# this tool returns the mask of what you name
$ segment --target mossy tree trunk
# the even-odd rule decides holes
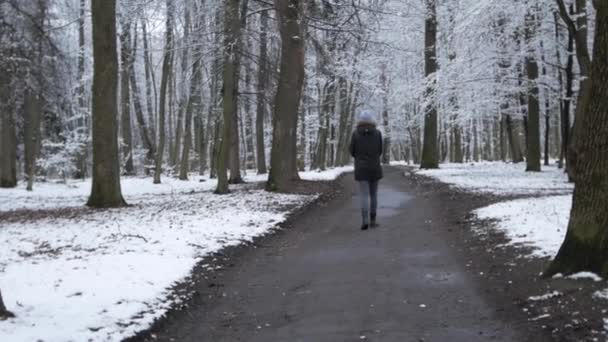
[[[117,207],[126,205],[121,192],[118,143],[117,136],[117,117],[118,113],[117,104],[118,62],[116,36],[116,0],[92,0],[93,54],[94,59],[92,111],[93,155],[93,165],[92,188],[87,206],[100,208]]]
[[[585,103],[584,115],[577,118],[578,127],[576,132],[578,157],[575,166],[575,188],[568,230],[564,241],[557,255],[545,273],[545,276],[551,276],[557,273],[570,274],[582,271],[591,271],[608,278],[608,209],[608,162],[608,85],[606,81],[608,77],[608,11],[608,2],[598,1],[596,5],[597,14],[593,58],[589,82],[589,101]]]

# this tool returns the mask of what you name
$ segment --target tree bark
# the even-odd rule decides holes
[[[302,23],[304,18],[303,5],[299,0],[275,0],[281,41],[281,61],[279,79],[274,107],[273,126],[273,141],[271,153],[271,167],[268,182],[267,189],[274,191],[286,191],[292,181],[299,179],[297,168],[297,125],[299,109],[305,70],[304,71],[305,46]]]
[[[164,150],[165,150],[165,121],[167,89],[168,83],[171,78],[173,40],[174,4],[172,0],[166,0],[166,8],[167,12],[166,21],[165,46],[163,61],[161,81],[158,126],[159,141],[157,145],[157,153],[155,163],[154,184],[160,184],[161,180],[162,167]]]
[[[577,118],[578,128],[576,132],[577,138],[578,159],[575,165],[576,173],[573,203],[566,237],[557,255],[544,275],[551,276],[557,273],[570,274],[582,271],[591,271],[608,278],[608,210],[608,169],[606,165],[608,158],[608,101],[608,65],[606,61],[608,57],[608,2],[596,1],[597,16],[596,20],[594,49],[589,84],[589,101],[585,103],[584,116]]]
[[[15,123],[13,113],[14,109],[9,101],[10,93],[8,81],[4,76],[0,80],[0,167],[0,188],[14,188],[17,184],[17,140]]]
[[[426,9],[425,30],[425,74],[428,83],[426,93],[427,98],[433,96],[433,89],[435,86],[435,74],[437,70],[436,51],[437,29],[436,4],[435,0],[425,0]],[[438,142],[438,129],[437,108],[434,100],[426,99],[431,103],[425,108],[424,131],[424,137],[421,164],[421,168],[426,169],[435,169],[439,167],[439,153],[437,144]]]
[[[117,132],[117,93],[118,63],[116,37],[116,0],[92,0],[93,55],[94,61],[92,110],[93,124],[93,165],[92,188],[87,206],[99,208],[117,207],[126,205],[121,192]]]

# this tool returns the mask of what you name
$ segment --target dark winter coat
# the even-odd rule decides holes
[[[355,180],[360,181],[377,181],[383,177],[383,172],[380,160],[383,152],[383,141],[381,132],[373,125],[367,124],[360,124],[352,135],[349,151],[355,160]]]

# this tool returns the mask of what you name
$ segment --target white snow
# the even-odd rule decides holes
[[[567,278],[572,279],[578,280],[581,279],[588,279],[597,282],[599,282],[603,280],[600,276],[594,273],[590,272],[580,272],[567,276]]]
[[[475,210],[474,214],[480,219],[497,220],[496,227],[504,232],[513,244],[523,244],[534,248],[532,255],[542,257],[555,255],[559,249],[566,233],[572,197],[571,195],[563,195],[534,198],[530,198],[508,201],[499,203]]]
[[[597,291],[593,294],[593,296],[594,298],[608,300],[608,289],[603,289],[605,290]]]
[[[69,180],[67,184],[55,182],[35,183],[33,191],[29,192],[25,189],[26,183],[20,183],[18,187],[13,189],[0,189],[0,212],[19,210],[52,209],[60,208],[79,207],[83,206],[86,202],[91,189],[91,179],[84,180]],[[122,177],[121,182],[122,193],[128,204],[144,202],[156,194],[171,194],[175,195],[194,192],[211,191],[217,187],[217,179],[208,179],[208,176],[190,175],[189,181],[181,181],[172,177],[163,177],[161,184],[152,184],[152,178]],[[352,166],[347,166],[328,169],[324,171],[308,171],[299,173],[302,180],[319,181],[330,181],[345,173],[354,171]],[[262,182],[267,180],[268,174],[257,174],[253,171],[248,171],[243,178],[247,182]]]
[[[473,192],[490,193],[498,195],[520,195],[541,193],[545,195],[570,193],[574,187],[567,182],[567,178],[562,170],[553,165],[548,167],[543,166],[543,172],[525,172],[525,163],[516,164],[499,162],[480,162],[478,163],[452,164],[441,164],[440,169],[432,170],[417,170],[419,174],[432,177],[442,182],[450,184],[457,188]]]
[[[561,292],[557,291],[553,291],[539,296],[531,296],[527,299],[530,301],[542,301],[547,300],[552,298],[561,296],[563,295]]]
[[[67,184],[54,182],[34,183],[34,190],[30,192],[26,191],[24,182],[14,189],[0,189],[0,212],[18,210],[51,209],[83,206],[86,202],[91,190],[91,179],[83,180],[69,180]],[[216,188],[217,180],[208,178],[208,176],[190,176],[189,181],[181,181],[172,177],[162,177],[162,184],[152,184],[152,178],[126,177],[121,178],[121,187],[124,198],[129,204],[152,198],[151,195],[162,194],[171,194],[175,195],[197,191],[210,191]],[[247,182],[257,182],[265,180],[266,175],[257,175],[253,173],[249,173],[244,177]]]
[[[304,180],[315,181],[326,181],[335,179],[341,175],[345,173],[351,172],[354,170],[353,166],[345,166],[343,167],[337,167],[332,169],[328,169],[324,171],[316,170],[307,171],[303,172],[299,172],[300,178]]]
[[[308,196],[270,193],[247,186],[236,187],[233,193],[226,195],[214,195],[209,190],[214,188],[214,181],[199,183],[197,179],[186,183],[164,178],[164,185],[155,188],[149,179],[128,178],[121,183],[131,207],[108,210],[86,210],[75,217],[53,217],[16,222],[2,222],[0,229],[0,286],[6,304],[18,317],[0,323],[0,341],[115,341],[128,337],[148,326],[174,303],[168,298],[170,287],[188,276],[198,260],[222,248],[242,243],[267,233],[288,216],[289,210],[313,200],[317,196]],[[71,185],[51,184],[40,186],[31,194],[21,189],[2,191],[1,212],[17,208],[53,208],[82,205],[87,193],[87,182],[76,182]],[[344,171],[331,170],[314,175],[318,179],[332,179]],[[263,181],[264,175],[248,178]]]

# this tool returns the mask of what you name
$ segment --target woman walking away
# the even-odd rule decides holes
[[[361,230],[367,230],[370,226],[373,228],[377,226],[376,220],[377,208],[377,200],[378,182],[383,177],[383,173],[380,161],[383,150],[383,141],[381,132],[376,128],[375,113],[366,110],[360,113],[357,124],[357,129],[353,132],[350,145],[350,152],[355,160],[355,180],[359,182],[360,190],[360,198],[362,217],[362,223]]]

